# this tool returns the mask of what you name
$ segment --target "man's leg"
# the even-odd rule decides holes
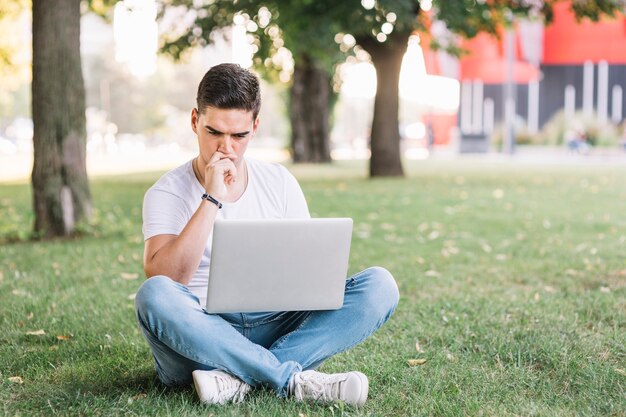
[[[216,369],[223,370],[253,386],[265,383],[271,386],[281,395],[286,395],[285,388],[293,373],[301,370],[300,364],[293,361],[279,361],[273,354],[263,347],[248,340],[230,324],[220,316],[207,313],[200,305],[196,297],[184,286],[164,276],[149,278],[137,292],[135,303],[140,326],[152,350],[159,378],[168,385],[192,383],[192,371],[199,369],[209,370]]]
[[[269,349],[281,363],[297,362],[306,370],[314,369],[327,359],[363,341],[387,321],[396,308],[399,298],[398,288],[391,274],[383,268],[375,267],[365,270],[347,279],[343,308],[337,310],[315,311],[308,313],[293,330],[276,340]]]

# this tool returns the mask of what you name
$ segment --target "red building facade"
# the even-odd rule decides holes
[[[512,77],[515,85],[514,108],[517,122],[522,121],[530,133],[536,132],[559,111],[564,110],[567,117],[579,111],[604,121],[618,124],[624,121],[626,100],[626,16],[594,22],[586,20],[577,21],[567,2],[555,4],[554,22],[544,28],[541,24],[521,23],[517,25],[514,35],[514,53]],[[483,34],[465,42],[464,47],[471,53],[459,61],[459,77],[461,84],[461,100],[458,123],[462,139],[468,144],[474,139],[489,137],[494,130],[504,120],[504,89],[507,77],[507,62],[504,43],[506,36],[498,38]]]

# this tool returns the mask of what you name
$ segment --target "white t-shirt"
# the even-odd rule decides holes
[[[246,158],[248,173],[248,183],[246,189],[238,201],[231,203],[223,202],[223,207],[217,212],[217,219],[297,218],[310,218],[308,206],[297,180],[281,165],[268,163]],[[145,194],[143,206],[143,228],[144,240],[163,234],[179,235],[199,206],[205,190],[194,174],[191,161],[163,175]],[[200,264],[188,285],[189,290],[200,299],[201,306],[205,306],[211,253],[212,237],[209,236]]]

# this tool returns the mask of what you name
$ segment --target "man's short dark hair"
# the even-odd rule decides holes
[[[198,112],[201,113],[209,106],[221,109],[237,109],[249,111],[253,112],[253,117],[255,120],[259,112],[261,103],[259,81],[256,75],[236,64],[228,63],[213,66],[204,76],[199,85],[197,95],[197,104]]]

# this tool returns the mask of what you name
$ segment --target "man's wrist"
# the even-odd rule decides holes
[[[214,204],[219,208],[217,209],[221,209],[223,205],[221,205],[223,204],[207,193],[205,193],[202,195],[202,199],[205,200],[206,200]]]

